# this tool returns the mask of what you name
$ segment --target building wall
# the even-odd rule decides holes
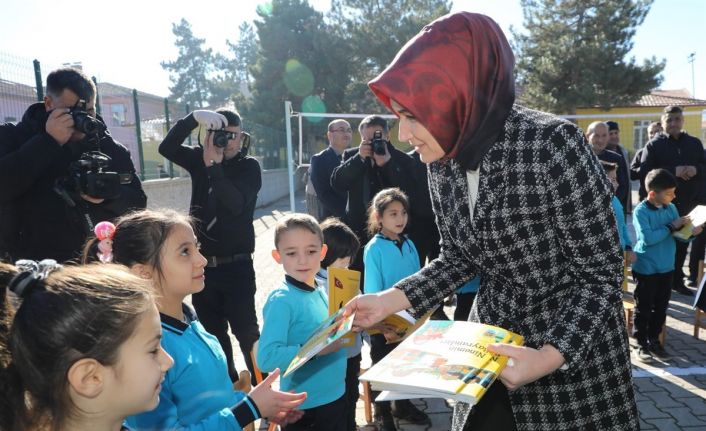
[[[170,208],[184,213],[188,213],[191,194],[191,178],[174,178],[172,179],[163,179],[144,181],[143,187],[148,198],[148,208],[152,209],[163,208]],[[262,187],[258,195],[257,207],[265,206],[288,195],[289,190],[288,179],[288,174],[286,169],[279,169],[275,170],[267,170],[262,172]],[[295,188],[301,188],[301,181],[295,180]]]
[[[590,123],[594,121],[605,121],[612,120],[618,122],[620,129],[620,143],[632,153],[645,144],[644,139],[639,139],[639,147],[635,149],[635,122],[642,121],[648,124],[653,121],[659,121],[660,119],[663,107],[621,107],[608,110],[602,110],[598,108],[578,108],[576,113],[578,118],[576,120],[580,128],[585,131]],[[706,106],[689,106],[684,108],[685,117],[684,128],[686,132],[693,136],[698,137],[702,136],[702,113]],[[640,114],[640,117],[617,118],[612,116],[622,114]],[[580,118],[585,115],[600,115],[600,118],[593,117],[585,118]]]

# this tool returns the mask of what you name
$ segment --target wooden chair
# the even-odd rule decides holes
[[[360,399],[364,404],[364,412],[367,425],[373,423],[372,412],[372,403],[375,401],[372,397],[372,393],[370,383],[366,381],[362,381],[363,391],[360,395]],[[368,369],[360,369],[359,376],[363,374]]]
[[[256,357],[258,342],[256,341],[250,353],[251,361],[252,359],[253,369],[254,373],[257,384],[260,384],[263,380],[263,375],[261,371],[257,365]],[[270,422],[267,431],[275,431],[279,430],[279,426],[277,424]]]

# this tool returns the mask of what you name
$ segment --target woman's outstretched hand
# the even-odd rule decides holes
[[[354,330],[359,331],[363,329],[369,328],[381,321],[387,316],[396,312],[410,307],[411,305],[403,291],[396,288],[392,288],[383,292],[372,294],[368,294],[360,295],[354,298],[346,304],[345,309],[344,316],[348,316],[355,312],[353,324]]]

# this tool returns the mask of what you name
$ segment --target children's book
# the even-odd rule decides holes
[[[455,321],[427,321],[390,353],[361,376],[360,380],[369,381],[373,390],[388,391],[378,400],[409,398],[446,398],[464,402],[473,405],[477,403],[507,364],[508,357],[487,352],[487,346],[491,343],[506,343],[522,345],[524,341],[522,336],[498,327],[471,322]]]
[[[425,322],[426,322],[435,310],[436,307],[424,315],[419,319],[415,320],[411,314],[405,310],[400,311],[385,318],[380,324],[381,326],[385,326],[395,333],[397,337],[396,339],[388,342],[388,344],[401,342],[420,327]],[[367,330],[368,334],[372,335],[382,333],[382,330],[377,328],[372,328]]]
[[[329,315],[333,315],[339,311],[348,302],[360,293],[359,287],[360,281],[360,272],[342,268],[334,268],[328,267],[328,287],[329,309]],[[351,346],[355,343],[354,334],[349,334],[343,337],[343,346]]]
[[[688,241],[693,235],[693,231],[697,225],[698,226],[703,225],[706,221],[706,205],[697,205],[688,215],[690,219],[690,222],[686,224],[680,229],[672,234],[677,239],[684,241]]]
[[[290,363],[283,376],[287,376],[302,366],[322,350],[342,337],[350,332],[352,329],[355,312],[344,319],[343,316],[344,308],[340,310],[325,320],[314,330],[312,335],[309,339],[300,349]]]

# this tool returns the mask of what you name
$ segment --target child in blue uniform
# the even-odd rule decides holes
[[[4,430],[68,430],[89,429],[99,431],[112,431],[120,429],[126,416],[153,409],[158,404],[160,384],[173,361],[159,345],[162,332],[152,290],[149,283],[131,274],[121,266],[96,264],[61,268],[53,260],[40,262],[18,261],[18,267],[0,263],[0,427]],[[19,308],[13,312],[7,292],[13,292],[21,302]]]
[[[377,193],[369,207],[368,232],[372,237],[364,249],[363,257],[365,270],[364,277],[364,290],[366,294],[380,292],[392,287],[396,283],[420,270],[419,256],[414,243],[403,233],[408,221],[409,204],[407,196],[398,188],[388,188]],[[379,431],[396,431],[393,415],[416,424],[426,424],[431,423],[426,414],[419,410],[408,400],[396,400],[391,407],[390,402],[375,402],[375,415]],[[371,358],[373,364],[377,363],[396,347],[399,343],[389,343],[383,334],[371,335]]]
[[[329,217],[320,224],[327,249],[326,257],[321,261],[321,269],[316,276],[316,284],[327,290],[328,282],[328,268],[348,268],[358,252],[360,245],[358,238],[350,228],[337,218]],[[347,358],[345,385],[346,409],[346,427],[341,431],[356,431],[357,427],[355,419],[357,401],[359,397],[359,382],[358,378],[362,358],[361,353],[364,332],[355,333],[355,344],[346,348]]]
[[[262,370],[269,371],[277,368],[286,369],[300,348],[310,337],[319,324],[328,317],[328,300],[325,288],[316,284],[315,277],[327,251],[320,226],[313,217],[303,214],[291,214],[279,221],[275,229],[275,248],[272,252],[274,259],[282,265],[286,274],[284,282],[270,293],[263,311],[264,324],[257,351],[257,363]],[[314,358],[280,382],[281,389],[307,392],[307,400],[301,405],[304,415],[299,421],[285,427],[286,431],[308,430],[327,431],[340,431],[345,429],[346,400],[345,395],[346,353],[338,340],[323,350]]]
[[[206,259],[202,256],[189,218],[174,211],[153,211],[145,210],[123,216],[117,221],[112,239],[112,255],[115,262],[129,267],[133,273],[152,281],[158,295],[157,301],[164,335],[162,341],[163,348],[175,359],[175,366],[167,373],[161,389],[159,404],[155,410],[128,418],[128,425],[138,430],[226,430],[239,431],[246,425],[261,417],[267,417],[275,421],[295,420],[299,413],[291,413],[305,398],[305,394],[290,394],[272,390],[270,386],[279,373],[275,372],[247,395],[234,390],[228,372],[225,355],[217,339],[205,331],[192,309],[183,302],[186,297],[203,289]],[[85,250],[92,249],[90,242]]]
[[[636,261],[637,256],[632,249],[632,241],[627,228],[623,207],[618,197],[614,194],[612,198],[612,206],[616,218],[617,226],[621,248],[626,255],[628,265],[632,264]],[[600,160],[600,162],[610,182],[614,192],[615,193],[618,187],[617,172],[617,164]]]

